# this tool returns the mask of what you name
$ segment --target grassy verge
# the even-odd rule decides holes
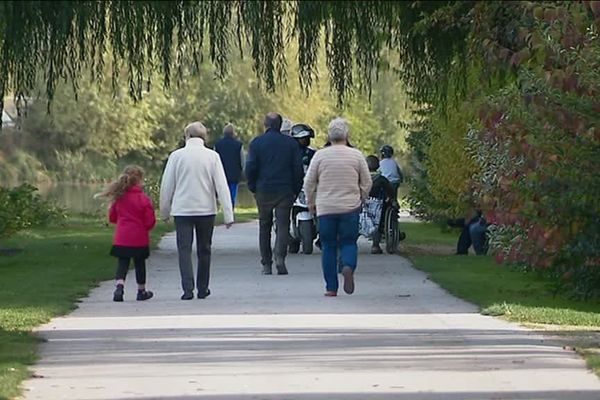
[[[31,330],[57,316],[65,314],[74,309],[76,302],[100,282],[112,278],[114,273],[114,262],[108,254],[112,238],[113,228],[100,218],[86,217],[71,217],[64,226],[24,231],[9,239],[0,241],[0,248],[17,248],[23,250],[13,255],[0,257],[0,400],[18,396],[20,382],[29,376],[28,366],[36,360],[37,339],[31,335]],[[154,246],[164,233],[174,230],[173,225],[159,222],[151,234]],[[256,218],[256,211],[251,209],[236,210],[236,222],[247,222]],[[222,216],[217,216],[217,223],[222,223]]]
[[[235,223],[243,223],[252,221],[258,219],[258,213],[256,208],[235,208]],[[216,224],[223,224],[223,217],[222,213],[219,213],[216,218]]]
[[[415,267],[427,273],[431,279],[453,294],[479,306],[483,314],[501,316],[511,321],[522,323],[559,338],[567,345],[577,350],[586,357],[588,363],[596,372],[600,372],[600,357],[598,353],[600,346],[600,304],[596,302],[583,302],[560,295],[554,295],[551,281],[542,275],[496,264],[491,256],[457,256],[452,254],[458,236],[456,232],[443,233],[440,228],[430,224],[404,224],[403,229],[407,232],[406,247],[408,254],[414,262]]]
[[[21,232],[12,238],[0,242],[0,247],[23,249],[13,256],[0,256],[0,398],[8,398],[18,395],[18,384],[29,375],[27,367],[36,360],[37,339],[29,333],[33,328],[48,321],[53,317],[64,314],[72,310],[78,298],[86,295],[89,290],[103,280],[110,279],[114,272],[114,264],[108,255],[113,229],[100,219],[79,217],[69,219],[65,226],[30,230]],[[172,229],[171,225],[159,223],[152,234],[154,244],[163,233]]]

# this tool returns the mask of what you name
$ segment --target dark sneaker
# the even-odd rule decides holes
[[[181,296],[181,300],[191,300],[195,297],[194,296],[193,292],[186,292]]]
[[[204,299],[210,295],[211,293],[211,292],[208,288],[202,295],[200,292],[197,294],[197,298],[200,299]]]
[[[344,278],[344,287],[343,285],[344,290],[347,294],[351,294],[353,293],[355,288],[353,274],[354,276],[354,272],[350,267],[346,266],[342,269],[342,274]]]
[[[278,265],[279,266],[276,266],[278,276],[279,275],[288,275],[288,271],[285,265]]]
[[[272,269],[271,265],[264,265],[262,269],[262,274],[265,275],[272,275]]]
[[[318,248],[320,249],[318,250],[322,250],[322,246],[320,238],[319,238],[315,241],[314,245]]]
[[[137,301],[142,301],[150,299],[153,297],[153,292],[145,290],[138,290],[137,295]]]
[[[119,284],[119,285],[116,286],[113,297],[113,301],[118,302],[123,302],[124,290],[124,286]]]
[[[383,254],[383,251],[379,245],[375,245],[377,246],[372,246],[371,250],[371,254]]]

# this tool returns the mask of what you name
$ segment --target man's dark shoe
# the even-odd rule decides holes
[[[203,293],[198,292],[197,297],[199,299],[204,299],[210,295],[211,293],[209,289],[205,289],[207,290]]]
[[[279,275],[288,275],[288,271],[285,265],[276,266],[278,276]]]
[[[193,292],[187,292],[189,293],[185,293],[181,296],[181,300],[192,300],[194,297]]]
[[[272,275],[272,269],[271,265],[263,265],[262,272],[263,275]]]
[[[383,251],[379,245],[373,245],[371,249],[371,254],[383,254]]]
[[[138,290],[137,295],[137,301],[144,301],[152,298],[153,296],[153,292],[145,290]]]
[[[113,301],[118,302],[123,302],[124,290],[124,286],[119,284],[119,285],[116,286],[113,297]]]

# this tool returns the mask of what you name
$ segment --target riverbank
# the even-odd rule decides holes
[[[19,383],[30,375],[28,367],[35,362],[37,355],[38,339],[31,334],[32,329],[54,317],[66,314],[75,308],[79,299],[87,295],[88,291],[103,281],[113,279],[114,261],[108,254],[114,229],[104,219],[89,217],[71,217],[61,226],[27,230],[20,232],[10,239],[0,240],[0,247],[21,249],[11,255],[0,256],[0,399],[11,398],[19,394]],[[151,235],[154,247],[164,233],[174,230],[173,225],[159,222]],[[256,211],[252,209],[238,209],[236,213],[236,222],[245,222],[256,218]],[[216,222],[221,223],[223,218],[219,216]]]
[[[552,281],[536,273],[526,273],[516,268],[496,264],[492,256],[458,256],[454,255],[456,241],[458,236],[456,232],[443,232],[435,225],[422,223],[406,224],[401,225],[408,235],[404,243],[406,253],[411,259],[415,267],[427,273],[430,279],[434,281],[454,295],[479,306],[482,314],[498,316],[519,323],[537,330],[563,343],[565,347],[578,352],[583,355],[591,368],[600,376],[600,304],[596,302],[586,302],[572,299],[564,295],[555,294],[552,289]]]

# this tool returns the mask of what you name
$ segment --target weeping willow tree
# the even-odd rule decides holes
[[[228,59],[232,52],[248,48],[250,54],[241,54],[252,59],[254,71],[267,90],[272,90],[286,79],[285,47],[297,40],[300,83],[307,93],[319,76],[317,57],[323,44],[332,88],[341,104],[354,90],[369,91],[382,65],[382,51],[392,50],[399,58],[399,77],[405,82],[416,102],[444,105],[449,82],[460,81],[460,66],[467,57],[466,39],[469,34],[471,14],[476,2],[434,1],[379,2],[369,1],[58,1],[47,2],[18,0],[0,2],[0,91],[3,98],[10,93],[20,105],[30,96],[41,78],[45,84],[46,96],[51,102],[59,80],[71,82],[75,97],[81,78],[90,76],[99,84],[110,81],[115,91],[121,79],[127,79],[130,97],[137,101],[152,86],[151,77],[159,73],[166,88],[199,71],[201,62],[212,62],[221,78],[227,74]],[[105,76],[107,58],[110,58],[110,76]]]

